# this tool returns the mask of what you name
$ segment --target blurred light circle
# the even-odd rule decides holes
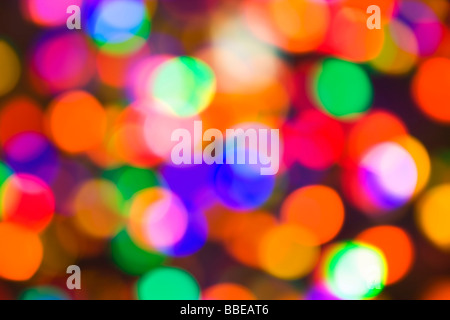
[[[150,271],[138,280],[137,285],[137,296],[139,300],[198,300],[200,297],[200,289],[198,284],[194,277],[187,272],[181,269],[169,267],[165,267],[163,268],[158,268]]]
[[[1,206],[2,220],[18,224],[37,232],[43,231],[53,218],[55,207],[55,201],[53,193],[46,183],[34,176],[26,174],[14,174],[7,179],[2,186],[1,191]]]
[[[273,86],[276,81],[281,79],[285,73],[288,73],[286,62],[280,58],[272,47],[255,39],[245,26],[242,21],[231,18],[223,18],[213,22],[211,29],[212,44],[199,52],[199,56],[211,66],[215,72],[217,80],[217,91],[224,93],[236,93],[247,94],[251,92],[260,92],[269,86]]]
[[[83,91],[69,91],[59,96],[51,103],[49,111],[49,123],[52,137],[57,146],[64,151],[73,154],[84,152],[94,148],[102,143],[106,130],[107,122],[105,110],[95,97],[88,93]]]
[[[424,61],[419,67],[414,77],[412,84],[412,94],[415,101],[422,112],[433,120],[444,123],[450,123],[450,110],[446,105],[446,101],[450,101],[450,90],[447,89],[450,87],[450,59],[440,57],[436,57]]]
[[[317,240],[311,232],[299,226],[291,224],[285,224],[281,225],[275,226],[266,233],[260,244],[259,249],[260,261],[262,269],[275,277],[286,280],[293,280],[302,278],[312,271],[318,261],[320,250],[317,245]]]
[[[284,201],[281,208],[281,221],[285,223],[297,225],[307,230],[314,235],[318,242],[317,244],[322,244],[327,242],[334,238],[340,230],[344,221],[344,206],[339,194],[330,187],[319,185],[305,187],[298,189],[289,195]]]
[[[39,287],[34,287],[27,289],[20,294],[20,300],[46,300],[50,301],[59,300],[70,300],[68,294],[59,288],[52,286],[37,286]]]
[[[390,142],[386,142],[377,145],[370,149],[365,155],[360,163],[359,182],[370,198],[376,205],[383,209],[388,210],[398,208],[411,199],[414,194],[416,188],[418,177],[418,170],[415,162],[410,153],[397,143]]]
[[[44,112],[36,102],[25,96],[18,96],[7,101],[2,107],[0,114],[0,142],[2,146],[13,137],[23,132],[43,133],[44,121]]]
[[[384,45],[385,38],[383,29],[371,29],[367,28],[367,23],[368,15],[366,12],[368,6],[363,10],[347,7],[343,7],[333,14],[330,24],[328,38],[324,45],[325,52],[330,51],[330,53],[342,59],[349,60],[355,62],[363,62],[368,61],[378,56]]]
[[[210,208],[213,204],[217,202],[217,195],[214,190],[214,178],[217,167],[218,166],[205,164],[205,163],[198,165],[175,166],[170,164],[170,163],[160,168],[160,172],[163,177],[165,184],[175,193],[179,196],[188,209],[199,210],[204,210]]]
[[[418,53],[422,56],[428,56],[433,54],[437,49],[443,38],[443,28],[441,23],[433,10],[431,9],[429,4],[414,0],[405,0],[399,1],[398,8],[396,12],[397,19],[404,22],[411,27],[417,40],[418,48]]]
[[[59,31],[46,34],[35,46],[32,56],[32,81],[35,87],[41,91],[54,93],[67,90],[80,89],[86,85],[93,77],[95,70],[95,62],[93,53],[88,43],[87,38],[80,33],[74,32],[70,33]]]
[[[213,69],[217,80],[217,91],[209,107],[202,114],[202,120],[210,126],[224,131],[237,123],[257,121],[271,127],[280,127],[287,115],[290,101],[289,90],[292,86],[291,70],[286,62],[278,56],[273,48],[256,40],[239,21],[229,18],[223,22],[219,19],[212,27],[212,44],[196,54]]]
[[[48,139],[43,134],[32,132],[24,132],[10,138],[4,145],[5,159],[9,166],[17,173],[27,173],[38,177],[48,183],[50,183],[56,176],[58,169],[58,155],[56,150]]]
[[[141,191],[135,194],[131,201],[129,212],[129,221],[128,230],[133,240],[140,246],[145,249],[151,249],[163,252],[169,250],[179,242],[186,234],[189,222],[188,212],[179,198],[169,190],[158,187],[153,187]]]
[[[450,195],[450,184],[443,184],[435,187],[426,192],[416,205],[417,216],[417,222],[421,230],[428,239],[437,246],[445,250],[450,250],[450,230],[448,226],[450,223],[450,203],[448,199]]]
[[[327,287],[333,294],[342,299],[369,299],[377,296],[382,290],[386,282],[387,270],[386,262],[382,253],[374,247],[359,243],[353,242],[344,242],[333,246],[329,251],[324,261],[325,265],[325,283]]]
[[[198,59],[191,57],[184,56],[182,57],[174,58],[162,63],[155,71],[154,78],[151,90],[155,99],[162,104],[165,112],[172,115],[182,117],[187,117],[198,114],[208,107],[215,93],[216,87],[216,83],[214,71],[205,63]]]
[[[373,95],[373,87],[370,79],[362,67],[347,61],[332,59],[327,59],[318,64],[310,79],[312,87],[312,93],[318,106],[325,112],[334,117],[344,120],[358,118],[368,110],[371,104]]]
[[[141,275],[150,270],[159,266],[166,260],[165,256],[157,252],[145,250],[136,245],[125,230],[123,230],[113,238],[111,242],[111,251],[112,259],[119,268],[126,273],[132,275]]]
[[[243,286],[238,284],[232,283],[221,283],[212,286],[204,290],[202,294],[202,300],[256,300],[256,298],[250,290]]]
[[[246,164],[223,164],[218,166],[214,181],[215,190],[223,204],[230,208],[238,210],[249,210],[257,208],[263,205],[270,197],[274,191],[275,183],[275,176],[271,175],[261,175],[258,169],[256,171],[254,166]]]
[[[228,128],[225,132],[224,138],[225,138],[224,144],[225,151],[223,163],[229,163],[228,159],[229,155],[233,154],[233,159],[234,163],[230,163],[230,167],[232,171],[241,176],[247,176],[250,178],[255,175],[275,175],[280,171],[274,171],[279,168],[280,158],[283,151],[282,141],[280,138],[279,130],[258,122],[255,121],[236,124],[231,129],[235,131],[228,136]],[[246,155],[242,165],[241,155]],[[273,170],[269,171],[271,165]],[[268,170],[263,174],[264,169]]]
[[[265,1],[255,0],[247,0],[242,3],[244,16],[249,27],[256,36],[284,50],[296,53],[312,51],[318,47],[323,41],[325,37],[329,26],[330,14],[328,5],[326,1],[304,0],[269,0]]]
[[[328,168],[340,160],[344,149],[345,138],[343,128],[339,122],[331,118],[316,110],[305,110],[291,123],[287,123],[283,131],[285,140],[287,144],[284,148],[286,157],[292,158],[296,160],[302,165],[308,168],[316,170],[323,170]],[[286,153],[290,153],[290,155],[286,155]]]
[[[95,42],[102,50],[115,54],[122,55],[137,51],[144,46],[150,34],[151,24],[149,14],[147,10],[146,3],[142,0],[103,0],[92,4],[92,8],[88,6],[88,22],[87,26],[88,32]]]
[[[82,231],[93,237],[100,238],[106,238],[115,236],[125,224],[125,218],[123,214],[123,199],[121,194],[115,185],[111,181],[100,179],[91,179],[82,183],[75,192],[72,201],[74,216],[76,224]]]
[[[19,281],[24,281],[30,279],[37,271],[41,263],[43,256],[43,247],[38,235],[34,232],[28,229],[13,223],[4,222],[0,222],[0,277],[8,280]]]
[[[370,228],[363,231],[356,237],[356,241],[368,244],[377,248],[382,252],[386,260],[388,273],[387,274],[386,284],[391,284],[399,281],[409,272],[414,260],[414,245],[409,235],[402,229],[398,227],[385,225]]]
[[[245,265],[256,268],[260,268],[261,266],[260,260],[258,252],[260,243],[267,232],[274,228],[277,223],[276,217],[264,211],[256,211],[243,214],[236,213],[228,217],[225,222],[220,223],[220,229],[225,233],[223,241],[226,249],[236,260]]]
[[[20,78],[21,70],[20,61],[17,55],[11,46],[4,40],[0,39],[0,68],[2,75],[0,78],[0,97],[12,91],[17,84]]]
[[[370,64],[375,67],[378,71],[391,75],[400,75],[405,74],[413,68],[417,62],[418,58],[418,47],[416,39],[412,29],[406,24],[398,20],[394,19],[384,28],[385,42],[378,56],[371,60]]]
[[[222,164],[218,164],[215,177],[215,190],[225,205],[236,209],[253,209],[260,206],[268,200],[273,192],[277,173],[279,172],[280,161],[280,157],[283,147],[279,138],[279,131],[257,122],[242,123],[235,124],[231,130],[227,128],[223,148],[224,151]],[[251,188],[244,188],[245,184],[254,186]]]
[[[59,0],[55,1],[43,0],[21,0],[24,13],[27,18],[36,24],[40,26],[51,27],[61,26],[65,26],[67,20],[70,15],[66,13],[69,6],[74,5],[81,7],[83,3],[83,0]]]

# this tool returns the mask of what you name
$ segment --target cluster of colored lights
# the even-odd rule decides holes
[[[0,9],[17,19],[14,25],[0,19],[0,299],[396,299],[403,298],[450,299],[450,147],[448,139],[450,120],[450,4],[445,0],[24,0],[1,2]],[[281,149],[279,173],[268,177],[251,165],[219,164],[173,165],[171,132],[182,127],[193,134],[195,121],[202,121],[204,129],[255,128],[280,129]],[[67,266],[78,265],[82,271],[81,291],[66,288]],[[80,6],[82,30],[70,30],[66,28],[67,6]],[[381,9],[381,29],[367,29],[367,7],[376,3]],[[192,150],[202,149],[202,141],[193,141]]]

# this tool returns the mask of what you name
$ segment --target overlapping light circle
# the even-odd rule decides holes
[[[325,259],[325,267],[324,281],[328,290],[341,299],[355,300],[353,299],[368,299],[376,297],[382,290],[386,282],[387,271],[386,261],[381,251],[374,247],[355,242],[339,243],[330,248]]]
[[[161,108],[164,112],[180,117],[187,117],[198,114],[208,107],[214,95],[216,87],[216,82],[214,72],[207,64],[198,59],[191,57],[179,57],[168,60],[159,65],[155,72],[151,88],[152,96],[162,105]]]
[[[98,3],[93,4],[88,9],[90,14],[87,26],[88,32],[98,46],[103,50],[111,54],[122,55],[137,51],[144,45],[150,33],[151,25],[149,14],[147,10],[145,1],[139,0],[133,0],[129,1],[121,0],[103,0]]]

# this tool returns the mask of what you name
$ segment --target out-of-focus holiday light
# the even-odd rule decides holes
[[[345,242],[334,245],[328,252],[325,261],[325,283],[328,289],[339,298],[344,299],[367,299],[375,297],[380,293],[386,283],[387,269],[386,261],[381,251],[371,246],[355,242]]]

